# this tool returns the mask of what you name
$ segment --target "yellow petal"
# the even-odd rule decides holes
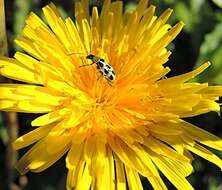
[[[44,15],[46,18],[49,24],[53,31],[65,47],[68,49],[72,46],[71,45],[69,41],[69,38],[65,24],[59,13],[59,12],[55,6],[55,5],[51,3],[51,4],[44,7],[43,10]]]
[[[1,57],[0,60],[0,74],[6,77],[16,80],[29,83],[42,84],[41,78],[37,72],[29,69],[24,65],[14,59],[7,58]]]
[[[190,160],[186,157],[182,155],[179,154],[171,148],[165,144],[160,141],[155,139],[155,138],[150,137],[145,140],[144,144],[146,147],[151,149],[152,151],[171,159],[183,162],[189,162]]]
[[[222,86],[209,86],[199,91],[200,94],[209,95],[219,97],[217,96],[221,96],[222,92]]]
[[[185,190],[183,189],[190,190],[194,190],[194,189],[181,173],[179,171],[175,170],[172,169],[172,164],[171,164],[162,158],[156,157],[152,157],[152,159],[155,164],[158,168],[171,182],[178,190]]]
[[[26,24],[35,29],[36,28],[41,27],[39,26],[46,27],[46,25],[35,13],[31,12],[27,18],[26,20]]]
[[[78,190],[86,190],[90,189],[90,187],[92,183],[92,179],[93,179],[91,175],[90,176],[89,166],[86,164],[83,170],[83,171],[80,172],[79,175],[80,178],[78,179],[77,184],[75,189]]]
[[[163,123],[161,122],[160,122],[157,124],[154,123],[149,129],[151,129],[149,130],[156,134],[169,135],[179,135],[183,133],[181,132],[183,132],[181,128],[178,124],[177,122],[173,121],[168,121]]]
[[[222,151],[222,139],[202,129],[191,124],[187,122],[182,122],[181,125],[182,128],[186,131],[187,135],[194,139],[196,141],[200,142],[200,143],[215,149],[218,150]]]
[[[17,150],[25,147],[30,145],[31,144],[32,144],[37,141],[46,136],[47,134],[53,127],[52,125],[50,125],[46,126],[40,127],[20,137],[15,140],[17,141],[14,141],[12,145],[15,150]]]
[[[157,83],[159,86],[164,88],[164,86],[168,86],[177,85],[179,83],[181,83],[186,82],[186,81],[191,79],[202,72],[208,67],[210,66],[210,63],[208,62],[204,64],[199,67],[193,71],[177,76],[162,80],[158,81]]]
[[[125,165],[136,169],[136,171],[140,172],[142,175],[147,176],[152,175],[149,170],[144,164],[142,161],[135,152],[134,150],[133,150],[121,141],[118,138],[118,141],[115,141],[111,138],[110,137],[108,141],[109,143],[109,144],[112,149],[118,156]]]
[[[7,83],[5,84],[1,83],[0,86],[0,99],[5,100],[3,99],[15,100],[19,101],[20,100],[29,100],[33,98],[29,95],[25,95],[19,94],[16,93],[16,89],[20,86],[22,85],[20,84],[7,84]]]
[[[85,166],[86,165],[84,160],[82,159],[81,159],[75,169],[71,170],[72,169],[69,169],[67,179],[67,184],[66,186],[68,190],[70,189],[71,190],[76,187],[77,182],[81,179],[82,179],[82,176],[83,170]]]
[[[69,131],[63,130],[62,129],[63,122],[62,122],[60,123],[59,123],[51,130],[46,138],[45,150],[50,154],[56,154],[56,153],[61,151],[67,146],[71,144],[72,138],[71,133]],[[53,142],[58,142],[56,143],[51,143]]]
[[[222,169],[222,160],[210,151],[205,148],[204,147],[199,145],[196,142],[194,146],[187,146],[187,149],[196,154],[213,163]]]
[[[43,139],[36,144],[20,159],[16,165],[16,167],[21,174],[24,174],[31,170],[34,172],[40,172],[49,167],[53,164],[60,158],[62,157],[69,147],[67,146],[59,152],[58,152],[55,154],[47,154],[47,152],[43,151],[45,148],[45,139]]]
[[[19,46],[25,51],[34,57],[40,60],[44,60],[43,59],[40,55],[38,51],[37,52],[35,45],[34,47],[33,41],[30,40],[30,39],[20,36],[16,38],[15,43]]]
[[[16,60],[17,60],[25,66],[30,69],[33,70],[35,69],[35,65],[40,63],[39,61],[26,54],[20,52],[16,52],[14,56]]]
[[[77,166],[80,161],[80,160],[83,156],[83,145],[81,144],[72,144],[68,154],[66,158],[66,167],[70,170],[74,170]]]
[[[93,137],[88,137],[86,140],[85,144],[84,145],[84,158],[86,162],[90,167],[91,165],[93,155],[96,151],[96,139]]]
[[[48,107],[54,107],[60,105],[65,99],[64,97],[60,96],[59,95],[54,93],[48,89],[44,87],[37,86],[31,85],[20,85],[13,91],[18,94],[29,96],[30,98],[33,102],[34,105],[35,101],[37,103],[39,103],[39,105],[48,105]]]
[[[115,158],[116,173],[117,187],[118,190],[125,190],[127,189],[126,185],[125,170],[124,165],[120,159],[119,160],[118,156],[115,155],[117,154],[114,154]]]
[[[140,180],[139,175],[136,171],[131,169],[127,167],[126,168],[126,173],[128,184],[129,190],[135,190],[133,189],[143,190],[143,188]]]
[[[66,128],[73,128],[87,120],[87,115],[85,110],[77,109],[72,109],[72,113],[67,117],[69,117],[65,123],[63,127]]]
[[[44,114],[44,115],[37,118],[31,122],[31,125],[34,126],[42,126],[50,124],[61,119],[63,117],[59,115],[52,112],[51,112],[47,114]]]

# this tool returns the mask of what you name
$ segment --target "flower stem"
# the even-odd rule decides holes
[[[0,0],[0,55],[6,55],[8,54],[7,45],[6,31],[5,26],[5,17],[4,4],[4,0]]]
[[[0,186],[4,189],[8,189],[13,179],[13,170],[15,163],[17,159],[17,153],[12,149],[11,144],[17,137],[18,135],[18,124],[17,117],[16,113],[10,113],[4,112],[6,113],[2,113],[3,117],[3,125],[5,129],[6,127],[8,138],[7,136],[7,141],[5,145],[6,146],[4,160],[4,170],[2,170],[2,175],[0,172],[0,181]],[[5,19],[4,0],[0,0],[0,56],[7,56],[8,54],[8,49],[6,31]],[[0,80],[1,83],[5,83],[12,82],[9,80],[1,77]]]

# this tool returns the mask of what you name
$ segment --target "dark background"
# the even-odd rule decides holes
[[[222,84],[222,5],[221,0],[154,0],[150,2],[157,6],[157,16],[168,7],[175,9],[169,23],[174,24],[180,20],[185,21],[185,28],[178,36],[175,41],[168,46],[173,51],[170,60],[167,64],[172,70],[169,76],[178,75],[190,71],[204,62],[209,60],[213,65],[194,80],[198,82],[209,82],[210,85]],[[18,184],[26,186],[19,189],[33,190],[61,190],[65,189],[66,173],[64,158],[42,173],[28,173],[25,177],[21,178],[16,170],[12,169],[11,183],[7,184],[8,188],[5,185],[4,177],[8,175],[4,168],[8,161],[3,158],[6,153],[9,137],[6,129],[6,125],[2,122],[4,115],[0,113],[0,186],[0,190],[7,190],[5,189],[15,190],[19,190]],[[51,2],[55,3],[61,11],[64,17],[69,16],[73,17],[74,4],[73,1],[64,1],[54,0],[50,1],[32,0],[5,0],[6,12],[6,24],[9,46],[9,55],[12,57],[15,52],[19,48],[14,45],[13,41],[20,32],[24,24],[25,19],[30,11],[42,16],[41,7]],[[188,177],[191,184],[198,190],[222,190],[222,176],[219,168],[204,160],[195,156],[197,158],[193,163],[195,172]],[[215,113],[209,113],[197,117],[186,119],[190,122],[195,124],[216,135],[222,137],[222,128],[221,124],[222,119]],[[37,116],[29,114],[18,114],[19,131],[19,135],[24,134],[31,130],[30,123]],[[133,9],[138,1],[124,0],[125,9]],[[142,178],[144,189],[150,187],[147,181]],[[167,184],[170,190],[175,188],[163,177]],[[28,149],[19,151],[19,157]],[[222,158],[222,152],[214,152],[218,155]],[[89,1],[94,5],[98,1]]]

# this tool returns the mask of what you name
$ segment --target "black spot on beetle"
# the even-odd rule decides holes
[[[104,73],[107,75],[109,73],[108,70],[104,69]]]
[[[101,60],[98,62],[99,67],[102,68],[104,64]]]
[[[112,68],[108,65],[106,65],[107,70],[108,69],[110,69]]]
[[[112,75],[110,75],[109,78],[109,80],[113,80],[114,79]]]

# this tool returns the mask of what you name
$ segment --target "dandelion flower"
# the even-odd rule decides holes
[[[170,78],[165,77],[170,69],[164,66],[171,53],[165,48],[177,35],[183,27],[183,22],[178,22],[174,27],[166,23],[173,10],[168,9],[159,16],[155,16],[155,6],[147,6],[148,0],[141,0],[135,10],[128,12],[123,12],[123,2],[106,0],[100,14],[97,7],[93,7],[91,17],[88,6],[88,0],[84,0],[76,3],[75,22],[69,18],[63,19],[54,4],[49,4],[42,9],[48,24],[44,23],[36,14],[32,13],[28,17],[21,36],[17,37],[16,42],[26,53],[17,52],[13,58],[0,57],[0,75],[22,82],[18,84],[0,84],[0,109],[4,111],[35,113],[43,114],[32,121],[31,125],[36,128],[18,139],[12,144],[16,150],[34,144],[32,148],[19,160],[16,167],[23,174],[29,171],[40,172],[46,169],[67,153],[66,158],[66,166],[68,170],[67,183],[67,189],[87,190],[92,189],[102,190],[106,189],[113,190],[143,190],[139,176],[147,178],[154,190],[168,189],[159,175],[161,171],[176,188],[182,190],[194,189],[185,178],[193,172],[192,163],[193,157],[191,153],[198,155],[222,168],[222,161],[206,147],[222,151],[222,141],[217,137],[183,120],[183,119],[212,111],[220,112],[220,107],[216,101],[222,93],[222,86],[210,86],[206,83],[202,84],[188,81],[209,67],[209,63],[205,63],[194,71]],[[103,59],[115,70],[116,78],[111,84],[98,70],[95,65],[80,67],[85,64],[92,64],[91,60],[85,59],[90,53]]]

